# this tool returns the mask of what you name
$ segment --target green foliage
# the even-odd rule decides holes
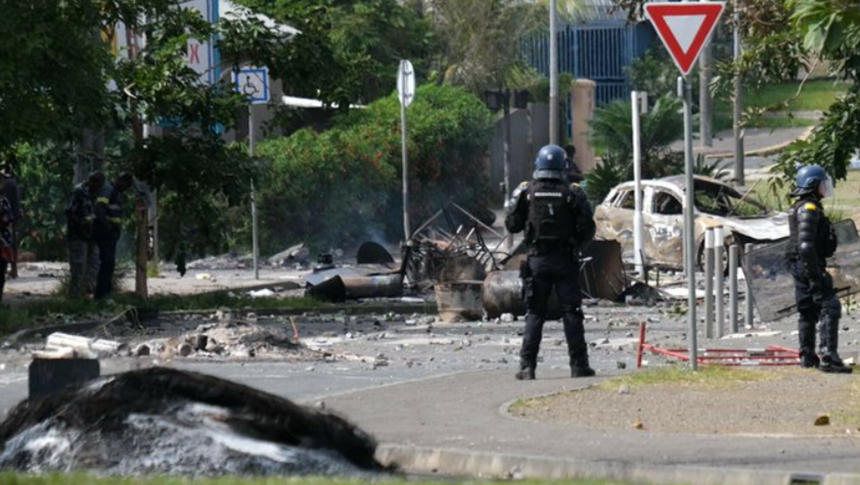
[[[428,4],[433,13],[433,27],[442,44],[442,54],[439,60],[441,76],[446,82],[461,86],[475,93],[481,93],[485,90],[506,86],[512,71],[524,66],[521,45],[523,39],[537,28],[543,18],[543,8],[533,3],[504,0],[429,0]]]
[[[274,252],[294,242],[303,241],[319,248],[378,239],[383,233],[391,237],[402,237],[400,184],[401,154],[399,119],[399,103],[394,95],[371,104],[366,110],[355,110],[337,119],[334,128],[320,134],[306,129],[285,138],[267,141],[260,144],[258,153],[271,162],[266,177],[260,185],[262,242],[264,251]],[[408,111],[408,139],[410,167],[410,215],[416,223],[431,215],[450,199],[477,213],[487,210],[489,189],[483,165],[483,155],[492,133],[491,115],[480,100],[459,89],[444,86],[426,85],[418,89],[415,101]]]
[[[609,152],[595,168],[585,174],[585,181],[584,185],[590,201],[593,205],[600,204],[614,187],[632,178],[632,166],[630,162],[619,157]]]
[[[783,177],[781,184],[788,186],[792,183],[798,166],[813,164],[821,165],[835,180],[846,180],[851,157],[860,147],[860,88],[857,84],[860,78],[860,13],[854,9],[847,9],[838,2],[819,0],[796,0],[790,3],[794,8],[793,25],[803,38],[805,47],[822,58],[833,63],[833,69],[842,76],[852,81],[847,93],[833,104],[822,122],[807,140],[795,142],[781,157],[776,169]]]
[[[708,161],[704,154],[697,154],[693,166],[693,172],[695,175],[712,178],[726,182],[731,178],[732,174],[727,168],[728,162],[721,159],[717,159],[711,162]],[[685,163],[683,153],[680,152],[672,154],[665,159],[665,163],[669,168],[669,172],[665,175],[679,175],[685,173]]]
[[[651,96],[657,96],[674,95],[677,91],[678,70],[662,45],[655,45],[641,57],[633,60],[626,70],[632,90],[647,92]],[[696,89],[698,85],[694,84],[692,88]]]
[[[136,168],[136,174],[151,183],[159,192],[159,204],[161,244],[165,257],[171,259],[183,246],[189,254],[200,255],[225,251],[228,235],[234,228],[230,226],[231,220],[227,215],[233,207],[247,207],[250,183],[256,172],[254,164],[247,154],[247,148],[239,144],[227,145],[218,134],[200,134],[183,130],[177,130],[164,136],[147,141],[146,149],[142,151]]]
[[[679,115],[681,101],[668,95],[657,100],[650,112],[641,116],[641,148],[643,177],[648,178],[663,175],[663,169],[660,162],[668,153],[668,146],[673,142],[683,137],[683,118]],[[632,126],[630,102],[616,101],[603,108],[595,110],[594,118],[591,123],[589,137],[600,155],[609,154],[629,164],[632,160]]]
[[[396,81],[397,67],[400,59],[411,59],[420,77],[427,71],[423,61],[435,43],[427,21],[419,17],[416,11],[400,4],[397,0],[385,0],[322,2],[311,0],[282,1],[264,0],[240,0],[241,3],[299,30],[302,33],[274,50],[259,40],[265,35],[257,35],[255,43],[237,36],[231,46],[223,40],[222,45],[227,52],[244,51],[243,56],[229,55],[225,59],[249,58],[269,67],[272,74],[284,81],[284,91],[295,95],[320,99],[329,105],[337,103],[341,110],[347,110],[350,103],[370,102],[388,94]]]
[[[78,134],[83,126],[95,127],[102,124],[109,105],[105,74],[111,62],[98,38],[101,2],[86,0],[23,2],[12,0],[0,0],[0,32],[4,32],[0,39],[0,153],[20,142],[37,142],[47,139],[67,139]]]
[[[19,227],[19,238],[21,250],[35,252],[40,258],[50,260],[66,260],[66,246],[62,243],[65,239],[64,211],[71,193],[74,158],[68,147],[63,147],[52,144],[34,146],[23,144],[15,147],[19,184],[23,193],[22,204],[25,215]]]

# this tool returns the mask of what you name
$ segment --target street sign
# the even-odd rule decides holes
[[[674,2],[672,3],[649,3],[645,5],[646,14],[683,75],[687,76],[713,31],[725,7],[725,2]]]
[[[268,103],[270,94],[269,89],[268,68],[245,68],[233,73],[233,81],[235,91],[245,96],[247,101],[253,104],[263,104]]]
[[[415,79],[413,66],[409,60],[402,60],[398,69],[397,84],[397,89],[400,102],[407,107],[411,104],[414,99],[415,91]]]

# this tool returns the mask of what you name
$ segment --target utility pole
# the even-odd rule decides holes
[[[703,147],[713,147],[712,126],[712,99],[710,91],[710,84],[712,80],[712,40],[708,39],[702,50],[699,60],[700,73],[699,82],[700,136],[700,142]]]
[[[550,23],[549,21],[550,36],[549,40],[550,44],[550,74],[549,127],[549,140],[551,144],[559,144],[559,88],[558,83],[559,79],[558,54],[557,21],[557,0],[550,0]]]
[[[741,72],[736,70],[734,80],[733,113],[734,160],[734,177],[735,185],[740,186],[745,186],[744,131],[742,127],[743,96],[742,77]],[[740,5],[740,0],[735,0],[734,5],[734,34],[733,57],[736,64],[741,56],[741,28],[739,11]]]

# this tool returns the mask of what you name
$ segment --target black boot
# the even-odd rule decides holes
[[[516,380],[535,380],[535,366],[527,363],[521,363],[519,371],[515,375]]]
[[[822,356],[819,368],[820,371],[826,373],[851,374],[854,370],[850,367],[845,365],[836,352],[831,354]]]
[[[814,309],[810,310],[800,311],[800,316],[798,324],[798,335],[800,355],[800,366],[804,368],[819,368],[820,359],[815,351],[816,345],[816,326],[819,315]]]
[[[852,368],[845,365],[838,354],[839,328],[839,323],[841,315],[841,307],[835,297],[823,303],[821,334],[821,362],[818,370],[827,373],[852,374]]]
[[[803,368],[818,368],[820,364],[820,360],[818,356],[812,351],[807,351],[801,350],[800,355],[800,366]]]
[[[585,366],[571,366],[571,378],[591,377],[595,376],[596,372],[591,368],[587,365]]]
[[[576,308],[569,311],[563,316],[564,331],[568,346],[571,374],[571,378],[590,377],[595,375],[595,371],[590,367],[584,333],[584,327],[583,322],[584,318],[580,309]]]

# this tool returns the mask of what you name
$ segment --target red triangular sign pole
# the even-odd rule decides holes
[[[645,5],[646,14],[683,75],[687,76],[697,59],[701,51],[714,29],[725,7],[725,2],[674,2],[672,3],[649,3]]]

